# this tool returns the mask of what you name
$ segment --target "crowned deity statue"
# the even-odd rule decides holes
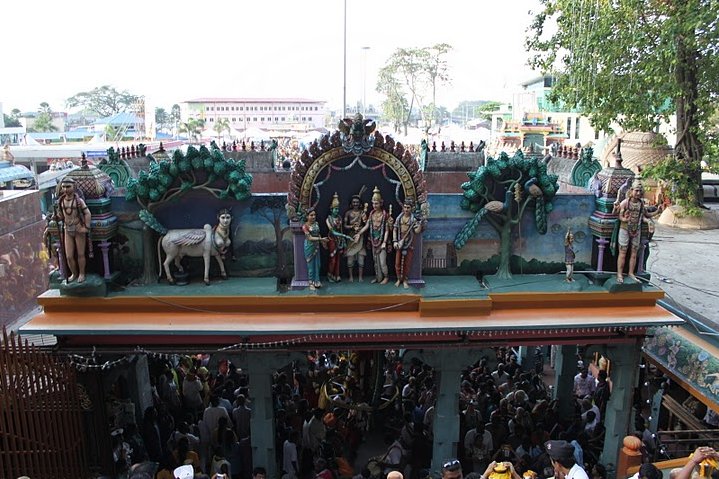
[[[626,259],[627,250],[630,249],[630,254],[628,275],[631,279],[636,280],[635,274],[638,250],[641,244],[641,229],[643,221],[658,215],[665,209],[661,204],[655,211],[649,212],[645,206],[643,199],[644,192],[642,182],[636,178],[625,198],[617,205],[619,213],[619,222],[618,235],[616,241],[619,247],[617,262],[617,283],[624,283],[623,272]]]
[[[339,215],[340,207],[340,201],[337,193],[335,192],[330,205],[330,214],[326,219],[326,223],[328,230],[328,243],[329,257],[327,277],[329,282],[337,282],[341,281],[340,268],[340,260],[346,249],[348,241],[351,242],[353,238],[343,233],[343,218]]]
[[[395,267],[397,278],[395,286],[399,287],[401,283],[406,290],[409,287],[408,280],[413,258],[415,235],[420,234],[423,230],[425,226],[424,221],[420,220],[413,214],[414,204],[412,198],[406,198],[403,204],[402,213],[398,216],[394,222],[393,233],[393,246],[396,252],[395,261]]]
[[[82,284],[86,278],[86,251],[89,242],[91,215],[90,211],[85,202],[75,190],[75,180],[69,177],[64,177],[60,185],[60,196],[57,202],[58,210],[57,215],[62,224],[62,239],[61,246],[64,250],[65,255],[71,275],[66,279],[67,283],[77,282]]]
[[[304,250],[305,260],[307,264],[307,271],[310,289],[314,290],[321,287],[320,276],[320,246],[326,246],[328,242],[328,238],[321,236],[319,224],[317,221],[317,214],[314,208],[310,208],[307,212],[307,219],[302,228],[305,235]]]
[[[372,197],[372,210],[369,215],[367,223],[362,230],[369,230],[369,238],[371,246],[375,271],[375,277],[371,283],[387,284],[389,279],[388,274],[387,258],[388,250],[392,247],[388,243],[389,233],[393,225],[393,220],[391,216],[391,205],[389,213],[383,209],[383,200],[379,188],[375,186]]]
[[[349,281],[354,282],[353,271],[356,263],[358,267],[358,281],[362,282],[366,253],[364,241],[365,226],[367,222],[367,203],[362,210],[361,192],[351,197],[350,203],[350,207],[344,216],[343,225],[345,234],[353,239],[347,242],[345,253],[349,274]]]

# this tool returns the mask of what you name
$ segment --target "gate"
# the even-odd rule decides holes
[[[81,424],[81,410],[78,398],[75,370],[70,364],[65,363],[29,344],[14,333],[7,334],[3,327],[3,342],[0,346],[0,477],[12,479],[24,475],[37,479],[87,478],[87,469]]]

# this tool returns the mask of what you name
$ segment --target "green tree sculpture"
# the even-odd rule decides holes
[[[160,233],[164,233],[164,228],[151,213],[156,206],[180,196],[192,190],[203,190],[220,199],[234,199],[240,201],[249,198],[251,194],[252,175],[245,172],[245,160],[226,159],[215,143],[212,142],[212,151],[203,145],[198,149],[190,146],[184,156],[178,149],[174,153],[172,159],[158,162],[151,158],[149,172],[141,171],[138,177],[129,180],[125,197],[129,201],[136,201],[142,206],[139,216],[146,224]]]
[[[465,246],[475,233],[480,223],[484,218],[500,235],[500,261],[497,277],[504,279],[511,278],[510,262],[511,250],[511,232],[513,227],[519,223],[527,207],[533,204],[537,229],[540,234],[545,234],[547,230],[547,214],[551,212],[553,207],[551,201],[558,189],[557,176],[547,173],[546,163],[536,158],[525,158],[520,150],[511,158],[503,151],[497,159],[488,158],[486,165],[478,168],[476,172],[468,173],[470,181],[461,184],[464,194],[461,203],[461,208],[475,213],[474,217],[468,221],[455,237],[455,245],[458,250]]]

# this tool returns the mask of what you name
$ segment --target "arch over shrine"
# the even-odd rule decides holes
[[[296,258],[303,258],[304,234],[301,227],[310,208],[317,210],[321,226],[330,211],[332,199],[341,206],[341,216],[346,212],[352,197],[359,197],[367,213],[370,197],[375,191],[384,202],[383,208],[393,220],[402,212],[402,205],[408,198],[414,206],[414,216],[425,221],[429,216],[428,191],[424,174],[413,154],[401,144],[388,135],[383,136],[375,130],[374,120],[366,120],[359,114],[353,118],[341,121],[336,131],[311,144],[294,167],[290,180],[287,207],[287,214],[294,232],[295,274],[292,283],[293,288],[302,288],[308,285],[307,266]],[[407,258],[411,260],[409,277],[405,285],[423,286],[424,282],[421,278],[421,253],[413,258],[411,250],[422,251],[422,241],[420,233],[415,239]],[[391,255],[391,248],[387,247],[387,255]]]
[[[291,175],[288,196],[288,218],[295,220],[304,217],[303,212],[312,206],[316,206],[319,200],[318,185],[325,179],[323,175],[349,171],[355,167],[367,169],[379,168],[365,164],[362,158],[369,158],[382,164],[384,169],[388,169],[396,175],[396,179],[388,179],[388,175],[384,175],[388,182],[398,181],[403,191],[403,198],[412,198],[418,207],[426,210],[428,193],[424,174],[411,152],[389,135],[382,136],[372,125],[372,131],[364,133],[359,139],[351,134],[337,130],[332,134],[327,134],[318,141],[313,142],[308,149],[303,152]],[[334,165],[341,160],[349,160],[351,165],[339,167]],[[395,199],[400,202],[400,198]]]

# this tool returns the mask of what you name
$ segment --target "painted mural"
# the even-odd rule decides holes
[[[560,194],[553,198],[554,208],[548,216],[548,234],[540,235],[537,231],[533,214],[524,215],[521,222],[512,231],[512,271],[521,274],[554,273],[565,270],[564,255],[564,237],[568,228],[573,232],[575,239],[574,248],[576,253],[575,266],[576,271],[587,270],[591,264],[592,238],[586,219],[594,210],[594,197],[590,194]],[[426,274],[494,274],[499,264],[499,237],[495,229],[485,222],[480,224],[475,234],[460,251],[454,247],[455,235],[474,214],[459,208],[462,194],[442,195],[431,194],[429,201],[432,206],[432,216],[424,233],[423,258],[423,269]]]
[[[648,335],[643,347],[644,351],[670,371],[690,384],[712,401],[719,402],[719,359],[700,347],[675,332],[669,328],[663,327],[649,330]]]

